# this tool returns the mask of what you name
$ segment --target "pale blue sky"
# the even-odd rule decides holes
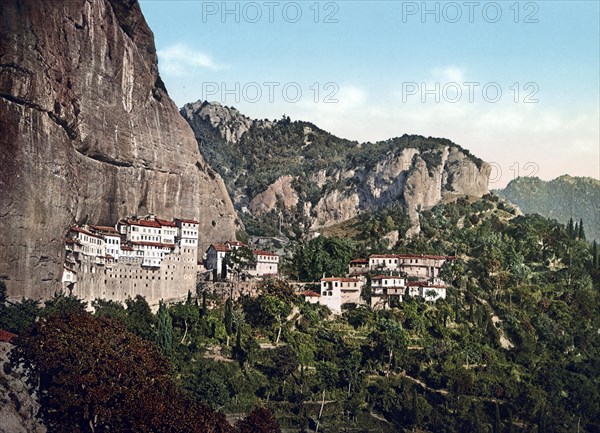
[[[285,113],[294,119],[307,120],[339,136],[360,141],[384,139],[406,133],[449,138],[491,163],[496,167],[492,187],[500,187],[510,180],[520,166],[520,174],[532,174],[524,165],[534,163],[539,177],[549,179],[565,173],[600,178],[600,56],[599,1],[475,2],[471,10],[468,2],[328,1],[224,2],[141,0],[142,9],[155,35],[161,74],[177,106],[203,98],[233,106],[253,118],[278,118]],[[324,102],[329,93],[337,103]],[[527,96],[538,102],[524,103]],[[424,7],[432,12],[422,16]],[[517,96],[514,82],[520,88]]]

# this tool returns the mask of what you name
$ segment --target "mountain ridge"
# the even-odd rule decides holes
[[[555,219],[565,225],[571,217],[576,222],[583,221],[586,234],[591,239],[600,240],[600,214],[597,209],[600,202],[600,181],[590,177],[579,177],[567,175],[563,175],[554,179],[546,181],[536,177],[520,177],[513,180],[503,189],[494,191],[500,196],[514,203],[525,213],[537,213],[548,218]]]
[[[418,211],[461,196],[481,197],[488,192],[490,166],[461,147],[447,139],[408,135],[380,141],[361,143],[337,137],[310,122],[292,120],[286,116],[274,121],[251,119],[234,108],[204,101],[184,105],[180,112],[194,130],[200,150],[208,162],[224,179],[235,207],[243,217],[273,221],[281,213],[285,223],[298,235],[356,217],[360,212],[379,209],[400,202],[405,205],[413,222],[409,235],[418,232]]]

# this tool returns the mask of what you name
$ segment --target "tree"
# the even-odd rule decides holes
[[[82,300],[71,294],[67,295],[61,292],[59,293],[55,293],[53,297],[45,302],[43,310],[41,311],[41,315],[46,317],[53,315],[68,315],[78,313],[82,313],[85,311],[86,305]]]
[[[594,240],[592,246],[592,267],[595,269],[599,267],[598,252],[597,242],[598,241]]]
[[[257,408],[250,413],[246,418],[237,422],[235,426],[238,433],[281,433],[281,429],[277,421],[268,409],[264,408]]]
[[[574,222],[572,217],[571,217],[567,226],[567,232],[570,237],[573,238],[575,233]]]
[[[355,249],[353,244],[348,240],[337,238],[329,238],[321,236],[299,245],[295,250],[292,259],[291,267],[294,269],[293,273],[298,275],[299,278],[304,281],[318,281],[324,274],[329,276],[336,275],[344,275],[347,271],[348,264],[352,258]]]
[[[85,313],[54,315],[39,321],[29,335],[17,338],[17,345],[11,356],[11,365],[22,367],[40,401],[40,413],[50,432],[87,433],[102,432],[127,433],[131,431],[165,433],[179,431],[194,433],[224,433],[233,431],[222,415],[184,396],[171,378],[169,364],[156,346],[127,331],[123,324],[113,319],[95,317]]]
[[[159,307],[157,318],[157,342],[159,346],[165,354],[169,355],[172,351],[173,347],[173,328],[172,319],[169,312],[164,303],[160,300]]]
[[[233,303],[231,299],[232,298],[227,298],[225,305],[224,319],[224,323],[227,335],[229,341],[229,337],[233,335],[234,330],[233,329]]]
[[[583,221],[581,218],[580,221],[578,235],[578,239],[583,240],[585,240],[586,239],[583,225]]]
[[[134,298],[129,298],[125,301],[126,307],[126,325],[129,330],[139,336],[148,341],[155,341],[156,336],[154,326],[155,328],[156,319],[151,310],[149,305],[143,296],[138,295]]]
[[[381,351],[387,352],[388,358],[388,362],[387,375],[391,370],[391,368],[394,351],[402,349],[406,347],[408,340],[406,332],[399,323],[393,320],[384,318],[379,320],[376,331],[371,334],[371,339]]]
[[[0,280],[0,329],[17,334],[25,333],[34,325],[36,320],[40,313],[40,308],[37,301],[23,298],[19,303],[8,301],[7,294],[7,290],[4,282]]]

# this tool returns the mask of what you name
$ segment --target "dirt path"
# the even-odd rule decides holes
[[[499,323],[501,323],[501,319],[497,315],[495,311],[487,301],[483,299],[477,297],[476,299],[481,303],[487,306],[490,310],[492,314],[492,322],[497,330],[499,334],[500,338],[500,343],[502,347],[507,350],[514,348],[514,344],[505,336],[504,331],[500,328]]]

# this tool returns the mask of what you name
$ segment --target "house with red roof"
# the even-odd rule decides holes
[[[363,279],[343,277],[329,277],[321,279],[321,291],[318,303],[327,307],[335,314],[341,314],[342,309],[342,305],[349,304],[359,304],[364,303],[361,297],[361,294],[364,287],[364,283]]]

